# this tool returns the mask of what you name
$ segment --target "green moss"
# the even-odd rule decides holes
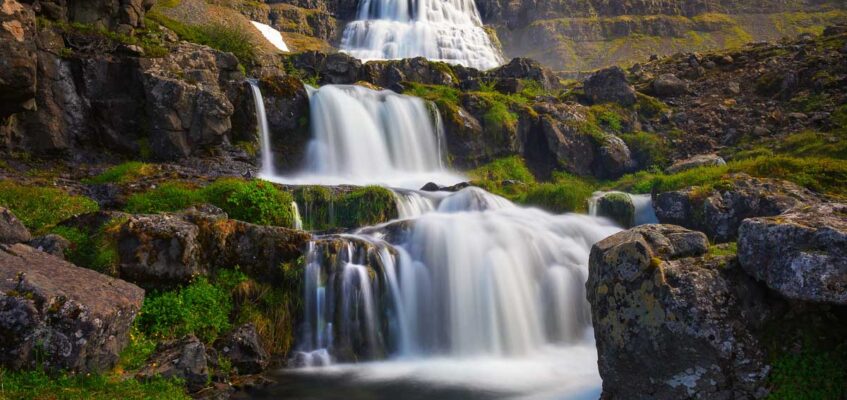
[[[128,345],[120,353],[118,364],[118,368],[122,370],[136,370],[142,368],[146,363],[149,358],[156,350],[157,342],[148,337],[138,329],[137,324],[134,324],[130,331],[129,336],[130,336]]]
[[[177,291],[155,293],[145,298],[143,306],[137,320],[139,331],[155,339],[174,339],[192,333],[205,342],[210,343],[221,333],[230,327],[229,316],[232,310],[232,301],[229,292],[220,287],[213,285],[205,277],[200,277],[189,285]]]
[[[632,153],[633,157],[642,169],[647,169],[653,167],[663,169],[669,165],[670,149],[665,140],[661,136],[645,132],[635,132],[633,133],[626,133],[618,135],[626,144]]]
[[[525,183],[535,183],[535,178],[526,165],[524,160],[519,156],[511,156],[492,161],[492,162],[468,172],[468,174],[474,181],[486,181],[501,182],[507,180],[513,180]]]
[[[112,273],[119,260],[115,240],[115,232],[112,228],[119,225],[110,223],[96,229],[96,232],[84,232],[78,228],[65,226],[57,226],[51,229],[51,233],[57,234],[68,240],[71,244],[65,255],[68,260],[79,266],[95,270],[102,273]]]
[[[151,213],[179,211],[201,202],[201,198],[196,190],[191,188],[184,184],[175,182],[164,183],[158,187],[147,191],[131,195],[127,200],[125,211],[132,213]]]
[[[111,400],[115,399],[138,400],[160,399],[165,400],[186,400],[190,399],[182,385],[182,381],[160,378],[154,378],[143,382],[138,380],[111,374],[95,374],[75,375],[68,373],[49,374],[42,371],[24,371],[14,372],[0,369],[0,398],[7,399],[45,399],[68,400]]]
[[[539,207],[553,213],[576,212],[587,212],[587,200],[597,188],[590,183],[579,178],[563,173],[559,173],[555,175],[553,183],[547,183],[531,186],[523,197],[517,200],[521,203],[527,205]]]
[[[640,114],[648,118],[653,118],[669,111],[671,109],[664,103],[656,98],[639,93],[637,93],[637,101],[635,108]]]
[[[37,187],[20,185],[10,181],[0,181],[0,205],[9,209],[21,220],[23,224],[35,234],[42,234],[58,223],[73,216],[89,212],[97,211],[99,207],[95,201],[83,196],[71,195],[64,191],[56,188]]]
[[[356,227],[373,225],[396,218],[397,214],[396,204],[393,193],[388,189],[378,186],[369,186],[356,189],[338,199],[338,207],[336,210],[336,215],[339,226],[348,227]]]
[[[711,257],[733,256],[737,254],[737,242],[731,242],[718,245],[710,245],[707,255]]]
[[[131,182],[150,175],[154,172],[154,166],[150,164],[135,161],[131,161],[111,167],[102,173],[95,177],[85,180],[86,183],[93,183],[97,184],[108,183],[124,183]]]

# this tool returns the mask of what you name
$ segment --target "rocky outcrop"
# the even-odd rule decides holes
[[[31,235],[28,229],[16,217],[10,210],[0,207],[0,244],[10,244],[27,242],[31,239]]]
[[[268,365],[270,356],[261,343],[259,335],[257,334],[256,327],[251,323],[249,323],[238,327],[231,332],[216,345],[220,355],[230,360],[232,366],[237,370],[238,374],[256,374],[264,371]]]
[[[656,78],[651,84],[651,94],[659,98],[664,98],[680,96],[688,93],[688,83],[672,74],[663,74]]]
[[[308,143],[312,137],[309,127],[309,98],[303,82],[293,77],[274,75],[262,79],[260,83],[270,131],[274,133],[271,138],[274,155],[274,165],[282,170],[289,170],[302,165]],[[255,111],[249,115],[255,116]]]
[[[181,339],[162,343],[157,348],[155,353],[148,361],[146,365],[135,375],[139,379],[150,379],[156,377],[169,378],[178,378],[183,380],[187,389],[191,392],[196,392],[206,387],[210,377],[206,347],[195,335],[189,335]]]
[[[143,301],[144,291],[132,284],[100,274],[91,270],[77,267],[58,258],[21,244],[0,246],[0,364],[12,369],[42,367],[71,370],[81,372],[99,372],[111,368],[118,359],[118,354],[127,345],[129,329]]]
[[[717,242],[734,241],[738,235],[738,228],[746,218],[776,216],[798,205],[810,204],[820,201],[817,195],[791,182],[751,177],[745,174],[735,174],[711,188],[693,187],[677,191],[661,193],[655,196],[653,202],[658,220],[663,223],[679,225],[704,232],[713,240]]]
[[[16,113],[33,109],[36,86],[36,45],[35,14],[29,5],[22,4],[15,0],[3,0],[0,4],[0,121]]]
[[[623,106],[633,106],[636,102],[636,93],[633,87],[627,81],[626,75],[622,69],[618,67],[613,67],[596,72],[592,75],[584,82],[583,87],[586,96],[590,102],[595,104],[611,102],[617,103]]]
[[[227,219],[225,214],[212,214],[201,212],[181,214],[134,215],[121,225],[117,241],[119,256],[119,275],[142,286],[155,288],[170,287],[190,282],[194,276],[208,274],[218,267],[227,268],[237,265],[250,276],[272,279],[282,272],[277,268],[282,263],[292,261],[299,257],[310,237],[307,233],[280,227],[255,225],[240,221]]]
[[[763,292],[753,281],[740,274],[733,257],[705,257],[709,244],[704,234],[679,227],[666,225],[644,225],[612,236],[596,244],[591,250],[587,294],[591,307],[600,374],[603,379],[603,398],[670,399],[758,398],[766,394],[764,387],[768,369],[756,338],[752,334],[770,314],[762,306]]]
[[[695,168],[709,166],[721,166],[726,165],[725,159],[716,154],[704,154],[702,155],[698,155],[682,160],[676,162],[664,171],[668,174],[673,174]]]
[[[155,4],[155,0],[43,0],[38,3],[42,13],[52,19],[63,20],[85,24],[91,24],[102,28],[117,30],[124,33],[129,33],[133,28],[144,27],[144,17],[147,11]]]
[[[847,205],[836,203],[822,203],[809,206],[802,204],[777,217],[751,218],[744,221],[739,229],[738,256],[742,268],[749,274],[786,298],[811,302],[847,305]]]
[[[52,255],[65,260],[66,252],[71,248],[71,243],[66,239],[59,235],[53,234],[49,234],[35,238],[28,243],[28,245],[35,249]]]
[[[608,193],[600,197],[596,202],[596,216],[609,218],[622,227],[629,228],[633,226],[635,219],[635,207],[630,196],[625,193],[612,192],[614,193]]]

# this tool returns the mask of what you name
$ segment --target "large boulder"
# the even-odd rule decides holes
[[[92,270],[77,267],[56,257],[21,244],[0,246],[0,364],[11,369],[44,367],[82,372],[99,372],[109,369],[117,362],[120,351],[128,344],[128,332],[144,298],[143,290],[132,284],[100,274]]]
[[[651,84],[652,93],[657,97],[664,98],[680,96],[688,93],[689,90],[687,82],[672,74],[663,74],[656,78]]]
[[[0,244],[10,244],[27,242],[32,239],[30,232],[16,216],[8,209],[0,207]]]
[[[551,70],[535,60],[527,58],[514,58],[508,63],[495,69],[486,72],[486,75],[492,77],[496,80],[502,82],[512,80],[530,80],[538,82],[544,90],[553,90],[560,87],[559,80]]]
[[[801,205],[777,217],[753,218],[743,221],[739,229],[738,254],[740,264],[746,272],[786,298],[814,302],[847,305],[847,205],[839,203],[821,203],[808,206]]]
[[[721,166],[726,165],[725,159],[716,154],[704,154],[702,155],[698,155],[682,160],[676,162],[665,170],[665,173],[672,174],[700,167],[709,166]]]
[[[36,90],[36,70],[37,60],[36,56],[35,15],[30,6],[22,4],[15,0],[0,0],[0,120],[18,112],[33,109]]]
[[[231,332],[216,345],[220,355],[230,360],[232,366],[236,368],[239,374],[256,374],[262,372],[268,365],[270,356],[263,346],[255,327],[251,322],[238,327]]]
[[[660,193],[656,195],[653,202],[658,220],[662,223],[679,225],[704,232],[715,242],[727,242],[736,240],[739,227],[744,219],[754,217],[761,217],[778,215],[797,205],[813,203],[820,201],[816,195],[808,190],[790,182],[763,178],[754,178],[744,174],[735,174],[709,188],[692,187],[676,191]]]
[[[733,257],[707,257],[708,239],[701,233],[670,225],[644,225],[612,236],[596,244],[591,250],[586,294],[591,305],[600,374],[603,379],[603,399],[720,399],[761,397],[768,369],[757,341],[751,332],[762,322],[764,313],[759,306],[763,293],[752,280],[739,273]]]
[[[634,88],[628,83],[625,72],[620,67],[611,67],[597,72],[592,75],[584,82],[583,87],[585,95],[591,102],[596,104],[601,103],[614,102],[624,106],[630,106],[635,104],[637,100]]]
[[[311,133],[309,127],[309,96],[303,83],[299,79],[289,76],[272,75],[259,81],[261,89],[270,132],[275,133],[271,136],[273,153],[276,155],[274,165],[282,170],[291,169],[302,165],[307,145],[311,138]]]
[[[181,339],[161,343],[147,363],[135,376],[139,379],[145,380],[157,377],[169,378],[178,378],[184,380],[186,388],[191,392],[196,392],[206,387],[210,379],[206,347],[195,335],[189,335]]]

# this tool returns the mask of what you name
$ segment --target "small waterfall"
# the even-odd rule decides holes
[[[305,282],[305,316],[295,363],[302,365],[312,361],[322,363],[326,360],[313,354],[327,354],[340,361],[365,360],[387,356],[406,357],[443,355],[453,357],[500,356],[527,356],[551,344],[580,344],[591,324],[584,292],[589,250],[593,243],[619,230],[590,217],[574,215],[555,216],[536,209],[519,208],[478,188],[468,188],[442,199],[437,211],[427,212],[409,220],[412,225],[384,241],[380,231],[395,229],[390,225],[365,229],[359,234],[319,238],[310,245]]]
[[[654,224],[658,223],[658,219],[655,213],[652,202],[652,196],[649,194],[634,194],[612,191],[609,192],[599,191],[592,194],[592,196],[589,200],[589,215],[593,216],[597,216],[597,205],[600,198],[610,193],[620,193],[629,196],[634,206],[634,226],[649,224]]]
[[[492,68],[502,64],[502,57],[483,28],[479,13],[473,0],[364,0],[359,3],[357,20],[349,23],[345,28],[340,48],[355,57],[366,60],[396,59],[418,57],[458,64],[483,70]]]
[[[279,50],[285,52],[289,52],[289,49],[283,39],[281,32],[268,25],[254,21],[250,21],[262,34],[265,38]]]
[[[271,176],[274,174],[273,157],[271,149],[271,144],[269,127],[266,115],[263,99],[260,88],[257,81],[253,79],[248,80],[251,87],[255,105],[257,122],[259,127],[261,159],[262,165],[260,172],[263,175]]]
[[[292,201],[291,205],[294,223],[294,228],[300,230],[304,229],[303,228],[303,222],[302,218],[300,214],[298,205],[296,201]]]

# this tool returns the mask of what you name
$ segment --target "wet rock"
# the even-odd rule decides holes
[[[752,320],[759,320],[763,293],[753,281],[738,272],[733,257],[706,257],[708,242],[704,234],[669,225],[644,225],[612,236],[596,244],[591,250],[587,294],[591,307],[600,374],[603,379],[603,398],[674,399],[757,398],[761,396],[768,370],[758,342],[752,334]]]
[[[798,205],[815,203],[821,201],[815,194],[790,182],[770,179],[754,178],[744,174],[735,174],[707,191],[699,187],[693,187],[677,191],[661,193],[655,196],[653,203],[658,220],[663,223],[675,224],[704,232],[716,242],[734,241],[737,236],[738,229],[744,219],[754,217],[773,216],[778,215]]]
[[[100,274],[92,270],[77,267],[56,257],[21,244],[0,245],[0,364],[12,369],[43,367],[81,372],[102,372],[114,366],[122,349],[126,346],[130,327],[143,301],[144,291],[132,284]]]
[[[33,109],[36,90],[36,64],[37,66],[35,27],[35,15],[31,7],[14,0],[4,0],[0,5],[0,119],[4,119],[9,116],[18,112]]]
[[[306,148],[311,138],[311,133],[309,129],[309,98],[305,87],[301,81],[293,77],[273,75],[261,80],[260,84],[270,131],[274,133],[271,138],[272,149],[275,155],[274,165],[283,170],[292,169],[303,164],[303,156],[307,153]],[[255,119],[255,110],[248,115]],[[254,137],[253,141],[258,145],[258,138]],[[249,110],[254,110],[252,104]],[[249,102],[254,101],[250,97]]]
[[[161,214],[159,215],[139,215],[130,217],[121,227],[117,242],[120,261],[119,266],[119,273],[121,277],[145,287],[171,286],[189,282],[194,276],[207,272],[206,266],[202,262],[200,244],[198,239],[199,231],[198,227],[174,215]]]
[[[705,154],[703,155],[698,155],[682,160],[676,162],[665,170],[665,173],[672,174],[695,168],[706,166],[722,166],[727,164],[724,159],[716,154]]]
[[[677,97],[688,93],[688,83],[685,81],[672,74],[662,74],[653,81],[651,85],[652,92],[655,96],[660,98]]]
[[[596,204],[598,216],[609,218],[621,227],[628,228],[634,224],[635,211],[635,207],[630,196],[624,193],[607,193],[598,199]]]
[[[843,305],[847,305],[847,205],[838,203],[820,203],[810,206],[801,204],[790,211],[776,217],[746,219],[740,226],[738,239],[739,261],[744,271],[788,299]]]
[[[0,207],[0,244],[11,244],[24,242],[28,242],[32,238],[30,233],[20,220],[8,209]]]
[[[52,255],[65,260],[65,252],[71,247],[71,243],[62,236],[54,234],[49,234],[47,235],[38,237],[29,242],[28,244],[35,249]]]
[[[249,323],[235,329],[219,342],[216,346],[221,356],[228,358],[237,370],[240,375],[261,373],[268,365],[270,356],[264,348],[254,325]]]
[[[440,186],[433,182],[429,182],[419,189],[422,191],[427,191],[431,192],[438,191],[442,189]]]
[[[584,83],[584,91],[587,98],[593,103],[615,102],[624,106],[630,106],[636,103],[636,93],[633,87],[628,83],[625,72],[618,67],[612,67],[597,72],[588,78]]]
[[[186,388],[191,392],[196,392],[206,387],[210,377],[206,348],[200,340],[192,334],[181,339],[163,343],[158,346],[155,353],[148,361],[147,365],[140,370],[136,376],[137,379],[150,379],[155,377],[172,378],[179,378],[185,381]]]

